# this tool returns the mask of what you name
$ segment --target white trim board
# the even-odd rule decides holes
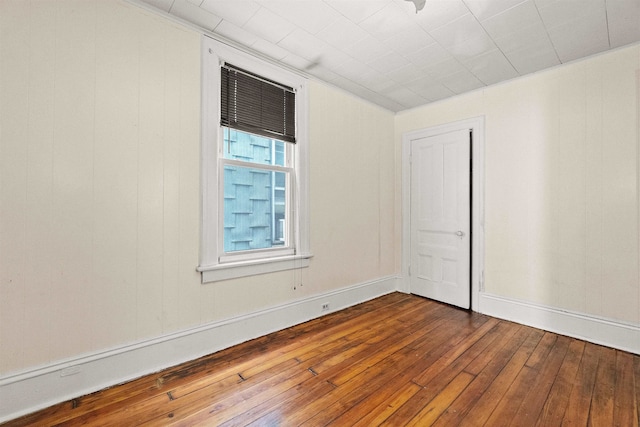
[[[640,326],[565,310],[485,293],[480,293],[479,312],[491,316],[538,328],[543,330],[560,334],[640,355]]]
[[[47,366],[0,378],[0,423],[10,420],[64,401],[78,397],[195,359],[252,339],[370,300],[397,290],[397,277],[389,276],[303,299],[257,312],[140,342],[51,364]],[[330,304],[331,310],[323,312],[321,306],[326,303]]]

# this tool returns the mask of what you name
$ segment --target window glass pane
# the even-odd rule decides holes
[[[288,173],[231,165],[224,165],[224,252],[281,247],[286,245],[286,233],[287,191],[286,186]]]
[[[285,166],[286,159],[285,146],[285,142],[267,138],[229,128],[223,128],[224,132],[224,141],[223,154],[224,158],[250,162],[260,164],[264,164],[281,166]]]

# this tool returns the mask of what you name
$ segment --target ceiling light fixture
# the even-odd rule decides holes
[[[424,8],[426,0],[405,0],[413,2],[416,8],[416,14],[421,10]]]

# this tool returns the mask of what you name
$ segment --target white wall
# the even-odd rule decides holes
[[[401,136],[405,132],[478,116],[485,116],[485,284],[487,293],[540,305],[638,325],[640,321],[640,287],[638,277],[638,175],[640,47],[637,45],[398,114],[396,118],[396,166],[400,161]],[[399,168],[396,174],[397,194],[401,194]]]
[[[122,1],[0,1],[0,379],[30,369],[143,341],[327,293],[394,274],[394,184],[393,114],[317,82],[310,85],[310,133],[311,249],[314,255],[309,268],[202,285],[196,269],[198,262],[200,202],[199,184],[200,121],[200,34]]]

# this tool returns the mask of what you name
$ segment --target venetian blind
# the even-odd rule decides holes
[[[221,68],[221,125],[271,138],[294,143],[296,142],[295,124],[295,94],[294,89],[225,63]]]

